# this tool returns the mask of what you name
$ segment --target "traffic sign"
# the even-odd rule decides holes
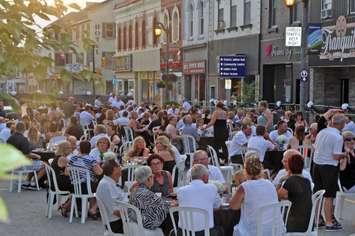
[[[308,71],[304,69],[300,72],[300,77],[301,81],[306,82],[308,79]]]
[[[246,75],[246,55],[244,54],[236,54],[238,55],[226,56],[220,56],[218,65],[219,69],[219,74],[221,78],[230,78],[245,77]]]

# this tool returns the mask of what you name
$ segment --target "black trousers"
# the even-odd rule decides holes
[[[119,219],[119,220],[111,222],[110,221],[110,226],[113,233],[119,233],[123,234],[124,233],[123,230],[123,224],[121,219]]]

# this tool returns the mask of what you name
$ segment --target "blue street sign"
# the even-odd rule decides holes
[[[228,56],[220,56],[219,59],[219,65],[218,63],[219,69],[219,74],[221,78],[230,78],[241,77],[245,77],[247,72],[246,69],[246,55],[244,54],[236,54],[238,55]]]

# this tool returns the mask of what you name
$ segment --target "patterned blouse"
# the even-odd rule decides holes
[[[162,199],[162,198],[157,196],[144,185],[139,185],[139,187],[132,192],[130,198],[130,203],[139,209],[140,209],[144,228],[148,229],[153,230],[159,227],[168,215],[169,209],[169,204]]]

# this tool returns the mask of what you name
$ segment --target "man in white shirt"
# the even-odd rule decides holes
[[[208,211],[209,220],[208,224],[211,234],[214,230],[214,220],[213,209],[218,208],[221,204],[221,199],[215,186],[211,184],[208,184],[209,176],[208,169],[204,165],[200,164],[195,164],[191,170],[191,176],[192,180],[190,184],[185,186],[178,189],[177,194],[177,198],[179,203],[179,207],[190,207],[199,208]],[[186,225],[179,219],[179,228],[186,229],[196,232],[195,235],[204,235],[204,218],[197,214],[193,216],[193,225],[190,224]]]
[[[270,139],[268,135],[266,134],[266,130],[264,126],[258,125],[256,128],[256,136],[250,138],[248,142],[247,148],[258,150],[259,157],[261,162],[265,161],[264,160],[265,153],[267,150],[271,150],[275,149],[275,145],[274,144]]]
[[[288,164],[288,160],[291,156],[296,155],[302,155],[300,152],[294,149],[289,149],[284,152],[282,162],[284,167],[285,168],[280,170],[273,181],[273,183],[275,186],[279,186],[289,177],[288,174],[289,167]],[[302,172],[302,176],[310,181],[312,189],[313,189],[314,185],[312,178],[308,170],[303,169]]]
[[[232,139],[229,145],[229,155],[232,162],[235,163],[243,164],[242,153],[242,148],[246,146],[250,137],[252,133],[252,130],[250,126],[245,124],[242,124],[241,130],[236,133]]]
[[[208,170],[209,174],[209,180],[216,181],[222,184],[225,184],[225,180],[221,171],[218,167],[211,165],[209,165],[209,158],[207,152],[203,150],[198,150],[194,153],[193,158],[193,165],[197,164],[201,164],[205,166]],[[187,179],[191,179],[191,168],[187,173]]]
[[[277,123],[277,130],[271,131],[269,135],[271,140],[272,141],[277,144],[278,144],[278,149],[281,151],[286,150],[288,144],[290,139],[294,136],[293,135],[288,129],[287,123],[284,121],[282,120]]]
[[[91,110],[91,107],[88,105],[86,106],[84,111],[80,112],[80,125],[83,126],[87,126],[91,124],[95,119],[95,118]]]
[[[325,188],[324,201],[324,207],[326,226],[326,231],[333,231],[342,229],[341,225],[335,220],[333,220],[333,199],[335,198],[338,187],[337,183],[339,175],[339,169],[338,165],[340,159],[345,158],[345,154],[342,150],[343,146],[343,139],[340,132],[345,127],[346,117],[342,114],[335,114],[332,118],[329,126],[319,132],[316,138],[315,145],[313,175],[315,185],[314,192]]]
[[[182,105],[183,109],[188,112],[191,108],[192,107],[190,103],[186,100],[185,99]]]
[[[118,125],[122,127],[123,126],[128,126],[129,123],[128,112],[129,111],[125,110],[122,112],[122,116],[117,118],[118,119],[113,120],[114,125]]]
[[[355,124],[351,119],[351,117],[346,117],[347,119],[346,123],[342,131],[344,132],[345,131],[351,131],[355,136]]]
[[[106,210],[110,224],[111,230],[115,233],[119,233],[123,234],[123,228],[122,221],[120,215],[119,209],[115,203],[117,201],[123,201],[128,202],[127,198],[123,191],[117,186],[117,182],[118,182],[121,176],[121,169],[114,159],[109,159],[104,162],[102,167],[104,176],[99,183],[97,189],[96,193],[96,197],[101,200]]]
[[[98,124],[100,125],[96,125],[94,129],[94,135],[91,139],[90,141],[91,147],[91,149],[94,149],[96,146],[98,139],[102,138],[103,137],[107,137],[108,139],[106,127],[104,125]]]

